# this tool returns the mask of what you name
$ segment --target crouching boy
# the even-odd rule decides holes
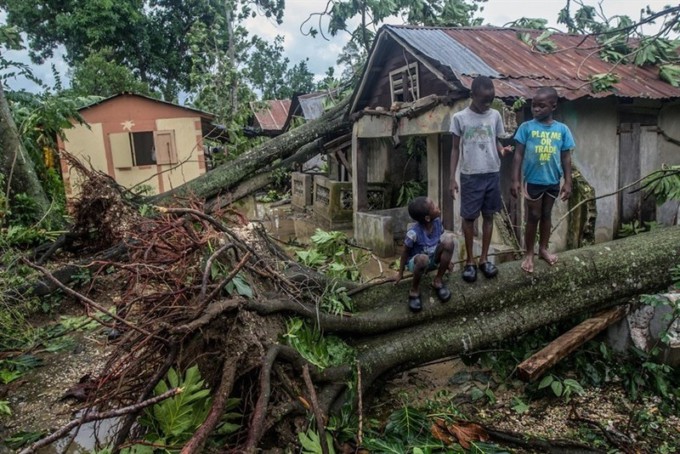
[[[420,286],[421,279],[426,272],[436,269],[437,273],[433,280],[432,285],[439,300],[446,303],[451,297],[451,293],[442,280],[445,273],[450,265],[454,250],[454,243],[453,234],[445,233],[440,217],[441,211],[432,200],[426,197],[417,197],[409,203],[408,210],[410,217],[417,223],[408,229],[404,242],[404,246],[400,261],[400,268],[395,285],[401,280],[405,269],[413,273],[413,281],[408,297],[408,305],[412,311],[417,312],[422,309]]]

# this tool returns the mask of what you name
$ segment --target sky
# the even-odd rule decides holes
[[[277,35],[284,36],[285,55],[289,58],[291,66],[308,57],[308,68],[315,74],[317,79],[321,79],[329,66],[336,67],[336,76],[342,72],[336,65],[336,60],[348,38],[346,34],[338,35],[328,41],[321,37],[304,36],[300,28],[311,13],[320,12],[325,6],[328,0],[285,0],[286,5],[283,25],[279,25],[262,16],[247,21],[247,27],[251,34],[256,34],[271,41]],[[484,18],[484,24],[501,26],[513,20],[523,17],[544,18],[549,21],[548,25],[560,29],[564,29],[556,23],[558,12],[566,4],[566,0],[488,0],[484,5],[484,9],[480,16]],[[656,12],[674,1],[670,0],[582,0],[585,4],[597,7],[599,5],[606,16],[627,15],[634,19],[639,18],[641,9],[648,5]],[[34,73],[49,86],[53,86],[55,81],[50,64],[54,64],[64,83],[67,84],[67,65],[58,57],[41,66],[33,66]],[[21,78],[8,80],[9,87],[16,90],[23,89],[31,91],[40,91],[36,84]],[[25,52],[10,51],[5,53],[6,58],[30,63]],[[388,23],[397,24],[401,23],[400,18],[391,18]],[[648,33],[654,33],[653,25],[644,30]],[[313,25],[319,29],[318,19]],[[0,13],[0,22],[4,19],[4,15]]]

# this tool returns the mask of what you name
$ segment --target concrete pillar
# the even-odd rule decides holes
[[[367,160],[365,154],[365,150],[362,150],[361,143],[358,137],[358,123],[354,123],[352,135],[352,177],[353,199],[353,209],[355,213],[366,209],[368,204],[367,197]]]
[[[440,163],[439,140],[439,136],[436,134],[431,134],[426,137],[427,149],[427,191],[428,197],[435,201],[441,207],[440,176]]]

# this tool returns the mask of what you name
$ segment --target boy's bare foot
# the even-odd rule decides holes
[[[521,264],[522,271],[523,270],[528,273],[532,273],[534,269],[534,267],[533,256],[525,256]]]
[[[553,266],[558,260],[558,256],[554,254],[552,254],[547,250],[543,250],[539,251],[539,258],[549,263],[548,264],[548,265]]]

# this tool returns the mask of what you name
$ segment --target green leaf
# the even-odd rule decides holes
[[[302,447],[302,454],[323,454],[319,435],[314,430],[310,429],[306,433],[298,432],[298,439]],[[326,445],[327,445],[329,454],[335,454],[332,437],[327,432],[326,437]]]
[[[520,399],[516,397],[513,397],[513,402],[515,404],[511,407],[515,412],[519,414],[523,414],[529,411],[530,407],[524,402]]]
[[[9,405],[9,401],[1,400],[0,401],[0,415],[12,416],[12,411]]]
[[[244,277],[238,274],[234,277],[233,281],[235,285],[236,290],[239,295],[249,298],[253,298],[253,291],[251,287]]]
[[[33,443],[37,441],[46,434],[43,432],[34,432],[22,431],[12,435],[11,437],[6,438],[3,440],[6,446],[12,449],[17,449],[29,444]]]
[[[364,440],[364,446],[373,452],[384,454],[407,454],[407,448],[401,439],[395,439],[397,440],[370,437]]]
[[[581,384],[577,381],[573,379],[565,379],[563,382],[564,386],[572,390],[578,394],[581,395],[585,392]]]
[[[669,397],[668,387],[668,383],[664,377],[661,373],[656,373],[655,376],[656,387],[657,389],[661,394],[663,396],[667,398]]]
[[[0,369],[0,380],[3,384],[7,384],[12,382],[21,377],[24,373],[18,370]]]
[[[182,392],[153,406],[151,410],[146,412],[139,424],[154,430],[148,434],[149,438],[162,438],[168,444],[180,444],[188,440],[205,419],[209,411],[211,403],[210,390],[206,388],[204,382],[201,378],[199,368],[195,365],[188,369],[181,378],[172,367],[168,372],[165,380],[161,380],[154,390],[156,395],[168,389],[176,387],[183,388]]]
[[[554,377],[551,375],[546,375],[541,381],[538,386],[538,389],[542,389],[546,387],[552,385],[550,384],[554,381]]]
[[[563,393],[564,387],[563,389],[563,385],[560,381],[556,380],[555,380],[550,385],[553,392],[557,397],[561,397]]]
[[[404,436],[408,438],[414,437],[429,430],[429,422],[426,416],[414,408],[409,406],[405,406],[393,412],[388,418],[385,430],[386,435]]]
[[[670,64],[659,66],[659,75],[660,79],[665,81],[670,84],[674,87],[680,87],[680,65]]]
[[[598,74],[593,74],[589,76],[589,82],[594,93],[611,90],[615,83],[619,82],[619,78],[616,74],[610,73],[602,73]]]

